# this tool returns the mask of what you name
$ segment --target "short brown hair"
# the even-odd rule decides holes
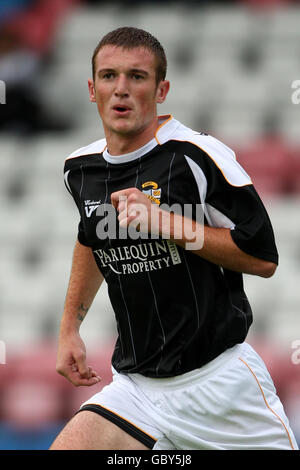
[[[156,79],[157,85],[161,80],[165,80],[167,67],[167,62],[165,52],[159,41],[149,33],[141,29],[133,27],[121,27],[114,30],[105,35],[98,44],[94,51],[92,58],[92,66],[93,78],[95,79],[96,66],[95,65],[97,54],[101,48],[107,45],[112,45],[117,47],[121,47],[125,49],[132,49],[140,47],[146,48],[152,52],[156,59]]]

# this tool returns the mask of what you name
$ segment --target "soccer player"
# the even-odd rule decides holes
[[[170,86],[166,76],[166,57],[161,44],[149,33],[136,28],[124,27],[110,32],[101,40],[93,55],[93,79],[88,81],[90,100],[96,103],[106,137],[72,153],[65,162],[65,183],[79,209],[80,219],[65,307],[60,327],[57,370],[76,386],[90,386],[99,383],[98,373],[87,364],[85,346],[79,334],[80,326],[103,280],[107,282],[110,299],[115,313],[118,335],[112,359],[113,381],[84,403],[54,441],[50,449],[137,449],[296,449],[297,445],[282,405],[263,361],[245,340],[252,321],[251,309],[243,289],[242,272],[268,278],[276,271],[278,257],[272,227],[265,209],[248,175],[237,162],[233,151],[214,137],[189,129],[171,116],[157,116],[157,105],[165,101]]]

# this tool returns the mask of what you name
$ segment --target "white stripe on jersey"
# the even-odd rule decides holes
[[[205,215],[210,226],[214,227],[218,227],[234,229],[235,225],[230,219],[218,210],[209,204],[205,202],[206,197],[207,185],[207,181],[203,171],[191,158],[185,155],[186,160],[190,167],[195,179],[199,191],[200,199]]]
[[[225,179],[233,186],[242,186],[252,184],[251,179],[244,169],[238,164],[234,151],[213,136],[199,133],[194,130],[189,128],[173,118],[162,125],[157,133],[159,136],[159,143],[163,144],[170,140],[173,140],[189,142],[202,149],[215,163],[222,173]]]
[[[106,139],[100,139],[86,146],[80,148],[71,153],[66,159],[66,160],[86,155],[102,153],[106,147]]]
[[[64,176],[64,180],[67,188],[70,193],[72,194],[72,193],[71,189],[69,185],[68,178],[70,171],[71,170],[69,170],[65,172]]]
[[[236,160],[234,152],[228,147],[218,140],[211,136],[199,135],[194,135],[193,143],[199,147],[211,158],[222,173],[228,183],[233,186],[244,186],[252,184],[251,178]]]
[[[210,204],[206,203],[206,208],[210,218],[211,226],[219,228],[228,228],[232,230],[235,228],[235,225],[228,217],[212,206]]]

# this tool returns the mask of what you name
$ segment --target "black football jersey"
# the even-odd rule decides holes
[[[111,211],[110,193],[126,188],[135,187],[144,192],[155,204],[181,207],[192,206],[192,214],[196,213],[194,209],[201,205],[204,216],[204,223],[210,226],[229,228],[234,241],[240,249],[249,254],[278,264],[278,256],[272,227],[267,213],[248,175],[239,164],[232,150],[214,137],[193,130],[183,125],[172,116],[162,116],[155,137],[143,147],[133,152],[117,156],[110,155],[104,138],[72,153],[65,161],[65,184],[74,199],[79,211],[78,239],[81,244],[91,247],[97,264],[107,283],[109,295],[116,319],[118,334],[111,365],[119,372],[138,373],[151,377],[171,377],[201,367],[228,348],[244,341],[252,321],[252,312],[244,290],[242,274],[225,269],[205,260],[191,251],[184,249],[167,239],[155,236],[130,238],[125,229],[120,230],[116,212]]]

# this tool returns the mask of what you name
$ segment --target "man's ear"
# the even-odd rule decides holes
[[[157,88],[156,97],[156,102],[160,104],[164,102],[168,93],[170,87],[170,83],[168,80],[164,80],[160,82]]]
[[[95,91],[94,85],[94,81],[92,79],[88,79],[88,85],[89,93],[89,97],[91,102],[96,102]]]

